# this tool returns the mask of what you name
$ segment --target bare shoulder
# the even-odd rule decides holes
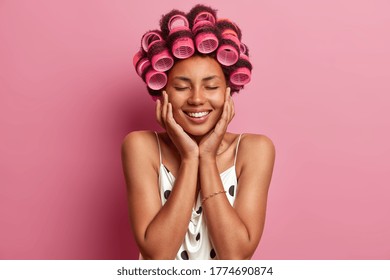
[[[136,161],[139,165],[141,162],[149,162],[153,163],[158,161],[158,147],[155,133],[152,131],[133,131],[126,135],[122,143],[122,159],[123,163]]]
[[[275,147],[272,140],[268,137],[264,135],[256,134],[243,134],[242,137],[240,144],[240,153],[243,154],[248,155],[248,156],[252,154],[264,154],[274,155],[275,153]]]
[[[259,174],[260,169],[266,172],[272,174],[272,170],[274,165],[275,157],[275,147],[272,140],[268,137],[264,135],[254,134],[243,134],[241,139],[237,157],[237,163],[240,175],[243,170],[250,171],[252,177],[254,173]]]
[[[154,132],[150,131],[134,131],[129,133],[125,136],[125,137],[122,143],[122,151],[124,151],[135,148],[142,148],[146,146],[150,146],[151,144],[156,142],[156,137]]]

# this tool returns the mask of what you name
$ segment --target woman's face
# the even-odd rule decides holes
[[[221,67],[215,59],[207,56],[198,56],[196,55],[176,63],[169,73],[166,91],[173,110],[173,116],[177,123],[189,134],[195,136],[201,136],[206,134],[214,128],[221,116],[225,99],[226,87],[226,81]]]

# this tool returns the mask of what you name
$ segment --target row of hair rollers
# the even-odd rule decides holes
[[[221,41],[221,45],[217,52],[217,59],[223,66],[230,66],[236,63],[240,57],[249,63],[243,63],[250,65],[246,46],[240,42],[241,33],[238,27],[233,23],[228,20],[216,20],[215,12],[209,8],[205,10],[204,8],[196,10],[196,6],[187,16],[192,19],[192,32],[189,23],[185,14],[179,11],[175,10],[164,16],[160,23],[162,31],[156,30],[150,31],[144,34],[141,41],[141,50],[134,56],[133,63],[138,73],[152,90],[160,90],[167,84],[167,77],[164,72],[169,70],[174,65],[174,60],[167,47],[171,47],[172,53],[177,59],[184,59],[193,55],[195,51],[193,34],[195,34],[195,44],[198,51],[206,54],[215,51]],[[244,67],[237,68],[230,76],[231,83],[237,87],[241,87],[250,81],[250,68]],[[219,28],[222,34],[221,39],[219,38]]]

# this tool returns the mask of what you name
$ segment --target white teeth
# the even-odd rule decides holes
[[[199,118],[205,116],[209,114],[209,112],[198,112],[194,113],[188,112],[187,114],[191,117]]]

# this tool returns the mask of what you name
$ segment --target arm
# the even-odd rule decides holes
[[[134,235],[142,256],[146,259],[174,259],[184,238],[185,233],[187,229],[192,209],[192,203],[195,195],[198,166],[198,160],[192,160],[182,161],[174,187],[167,202],[162,207],[159,193],[158,180],[158,150],[154,133],[146,132],[133,132],[128,135],[123,142],[122,151],[122,157],[123,167],[127,185],[129,211],[131,223]]]
[[[137,244],[144,258],[149,259],[174,259],[183,241],[192,212],[192,207],[196,191],[199,157],[198,146],[183,130],[174,120],[172,112],[172,107],[169,103],[167,94],[163,92],[163,102],[157,101],[156,112],[157,120],[167,132],[170,138],[180,153],[181,161],[174,187],[166,203],[162,206],[160,200],[158,182],[158,154],[156,139],[154,133],[137,132],[131,133],[125,138],[122,149],[122,161],[127,184],[130,219]]]
[[[225,195],[217,195],[205,201],[203,207],[206,218],[210,236],[217,254],[220,259],[250,259],[254,252],[260,240],[264,225],[268,190],[272,174],[274,162],[275,152],[273,144],[267,137],[258,135],[244,135],[240,145],[238,163],[240,167],[240,173],[238,190],[234,206],[233,208]],[[214,157],[205,157],[200,159],[200,179],[202,196],[206,197],[218,191],[223,190],[222,184]]]

